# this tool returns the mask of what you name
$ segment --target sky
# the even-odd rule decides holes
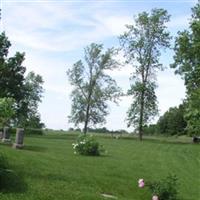
[[[27,68],[27,72],[33,71],[42,76],[44,80],[44,91],[42,102],[39,106],[39,110],[42,120],[48,128],[65,130],[74,125],[69,123],[67,116],[70,116],[71,104],[70,94],[73,89],[67,78],[66,71],[78,60],[83,59],[84,53],[83,48],[93,42],[103,44],[105,49],[112,47],[119,47],[119,35],[126,31],[125,24],[133,24],[134,18],[139,13],[145,11],[149,11],[153,8],[162,8],[167,9],[172,18],[167,26],[173,38],[177,37],[177,32],[188,28],[191,12],[191,8],[198,2],[195,0],[97,0],[56,0],[0,0],[0,5],[2,10],[0,30],[5,32],[12,44],[10,49],[9,56],[14,55],[16,51],[25,52],[26,56],[23,65]],[[167,69],[157,74],[157,81],[158,87],[156,91],[160,116],[172,106],[177,106],[181,103],[185,96],[185,89],[183,80],[178,75],[174,75],[174,71],[168,67],[173,61],[173,50],[169,50],[163,52],[160,60]],[[130,131],[134,128],[127,129],[127,124],[125,120],[127,111],[132,101],[132,97],[122,97],[118,106],[109,102],[109,110],[110,114],[107,117],[107,122],[104,126],[111,130],[126,129]],[[111,74],[125,93],[129,88],[131,83],[129,79],[130,75],[133,70],[132,66],[127,65],[115,70]],[[157,120],[159,116],[157,116],[153,122]],[[118,57],[122,60],[122,55]],[[174,44],[173,39],[171,43]]]

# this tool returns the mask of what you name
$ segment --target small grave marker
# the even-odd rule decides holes
[[[102,193],[101,195],[106,198],[115,199],[119,199],[117,197],[110,194],[108,194]]]

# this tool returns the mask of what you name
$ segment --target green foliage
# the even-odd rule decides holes
[[[0,98],[0,125],[3,126],[8,126],[11,119],[15,114],[16,109],[15,106],[15,100],[12,98]]]
[[[177,177],[174,175],[170,175],[164,179],[160,181],[156,181],[147,183],[147,185],[152,193],[152,195],[157,195],[159,198],[159,200],[178,200],[177,193],[178,195],[177,186]]]
[[[80,60],[73,65],[71,69],[67,72],[70,83],[75,87],[71,94],[72,99],[72,103],[71,114],[69,118],[71,123],[72,121],[76,126],[81,123],[84,123],[84,133],[88,132],[87,131],[88,125],[92,125],[101,124],[105,123],[105,118],[108,114],[108,106],[107,101],[112,101],[116,102],[119,96],[121,91],[119,87],[117,86],[116,81],[111,78],[108,74],[109,71],[112,70],[118,66],[118,63],[112,58],[115,53],[113,48],[106,50],[108,51],[103,52],[103,45],[97,44],[92,43],[91,45],[85,48],[85,64]]]
[[[176,69],[174,73],[181,75],[185,82],[186,89],[187,93],[187,100],[186,119],[188,124],[187,129],[190,134],[199,134],[200,126],[199,122],[200,120],[200,106],[199,108],[200,94],[199,90],[200,86],[200,49],[200,0],[197,4],[192,10],[192,15],[190,24],[189,29],[178,33],[178,36],[176,37],[174,50],[175,52],[174,58],[174,62],[171,67]]]
[[[178,106],[180,107],[173,107],[169,108],[169,110],[164,113],[163,116],[160,117],[157,123],[159,133],[169,135],[181,135],[186,134],[186,129],[187,123],[184,117],[186,104],[184,103],[180,105]]]
[[[131,85],[131,89],[128,91],[128,95],[132,95],[134,100],[130,108],[127,113],[128,115],[127,119],[128,123],[128,126],[133,126],[140,130],[139,131],[140,139],[142,139],[143,128],[145,124],[150,121],[152,117],[156,115],[158,111],[157,106],[157,99],[155,94],[156,82],[155,84],[156,76],[156,72],[160,69],[162,69],[162,65],[159,60],[161,54],[161,50],[169,47],[171,38],[168,31],[166,31],[166,24],[169,20],[170,16],[168,14],[166,10],[160,9],[153,9],[151,13],[143,12],[136,17],[134,25],[128,25],[125,27],[129,30],[120,36],[120,41],[122,48],[124,51],[127,62],[133,65],[135,69],[131,79],[135,82]]]
[[[72,144],[74,149],[75,153],[78,153],[82,155],[99,156],[103,151],[104,153],[104,150],[102,146],[103,145],[101,145],[95,140],[93,136],[90,136],[80,135],[77,140],[77,142]]]

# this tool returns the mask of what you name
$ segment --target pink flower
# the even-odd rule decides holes
[[[138,182],[138,187],[142,188],[146,185],[145,184],[143,179],[139,179]]]
[[[155,194],[152,198],[152,200],[159,200],[158,196],[156,195]]]

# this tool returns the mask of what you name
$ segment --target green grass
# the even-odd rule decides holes
[[[106,156],[95,157],[81,156],[73,154],[72,143],[75,141],[76,135],[68,134],[63,135],[27,136],[25,139],[25,148],[22,150],[15,150],[8,146],[1,144],[0,150],[8,159],[11,166],[15,171],[16,175],[12,187],[7,189],[0,193],[0,200],[67,200],[95,200],[106,199],[100,195],[103,193],[110,194],[118,197],[119,200],[140,200],[151,199],[151,195],[147,189],[139,189],[136,181],[140,178],[147,180],[155,180],[164,178],[170,173],[176,174],[179,181],[179,189],[181,200],[200,200],[200,154],[199,156],[200,145],[186,143],[188,139],[163,139],[155,140],[157,138],[147,139],[142,142],[126,137],[123,139],[112,139],[108,137],[98,137],[98,139],[108,152]]]

